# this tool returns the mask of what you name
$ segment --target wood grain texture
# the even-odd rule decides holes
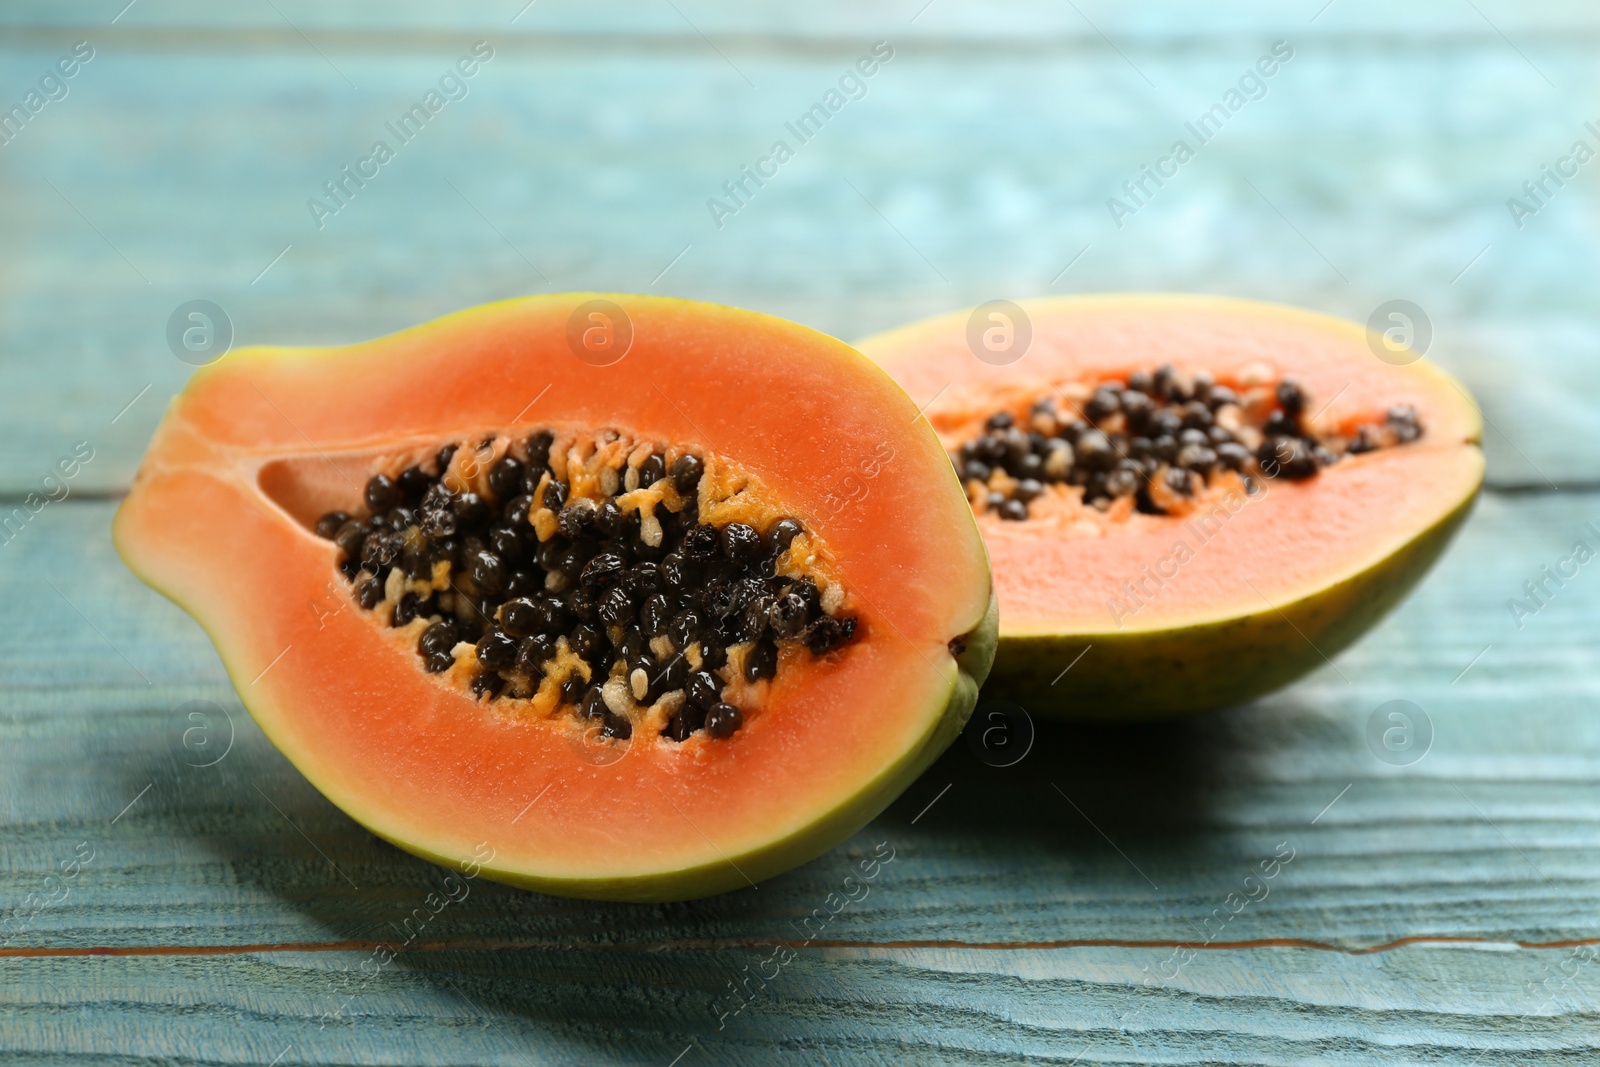
[[[306,7],[207,15],[225,25],[180,32],[201,9],[142,4],[116,24],[38,25],[0,41],[5,68],[30,79],[80,33],[98,49],[64,100],[48,105],[0,155],[0,220],[9,235],[0,318],[0,493],[26,493],[76,440],[99,449],[78,488],[103,492],[125,485],[164,403],[189,372],[166,348],[165,322],[181,301],[208,297],[229,312],[239,342],[336,343],[362,339],[485,300],[527,292],[585,288],[662,291],[772,310],[848,338],[1002,294],[1132,289],[1204,290],[1292,302],[1363,320],[1383,301],[1403,296],[1427,310],[1438,361],[1460,373],[1486,405],[1491,482],[1506,486],[1592,483],[1600,466],[1592,416],[1600,331],[1584,284],[1595,274],[1593,182],[1574,180],[1519,231],[1504,202],[1582,135],[1597,74],[1591,14],[1495,10],[1493,24],[1430,10],[1398,37],[1372,32],[1374,9],[1340,3],[1316,23],[1237,4],[1213,23],[1158,10],[1143,18],[1012,5],[980,36],[959,4],[937,4],[922,18],[748,13],[720,3],[681,17],[668,6],[631,5],[601,20],[570,5],[537,5],[513,26],[500,8],[440,19],[419,4],[392,29]],[[321,230],[305,206],[478,37],[494,41],[497,58]],[[1275,36],[1292,42],[1296,57],[1144,208],[1117,228],[1105,203],[1233,84]],[[878,37],[897,42],[896,58],[720,230],[706,206]]]
[[[283,1062],[667,1062],[689,1043],[719,1063],[826,1055],[830,1062],[1009,1061],[1159,1062],[1175,1053],[1229,1063],[1472,1062],[1557,1062],[1593,1045],[1593,1005],[1585,998],[1600,892],[1600,731],[1587,623],[1600,607],[1600,591],[1584,571],[1518,630],[1505,602],[1600,514],[1600,496],[1491,494],[1439,570],[1375,633],[1306,682],[1252,706],[1195,722],[1135,729],[1042,727],[1035,749],[1015,768],[987,768],[958,744],[886,814],[841,849],[758,888],[698,902],[641,907],[562,900],[481,883],[437,914],[398,959],[371,978],[347,979],[440,885],[444,873],[377,841],[322,800],[268,744],[242,711],[200,629],[125,573],[107,545],[110,504],[55,505],[3,550],[0,603],[30,605],[30,623],[0,650],[0,779],[5,782],[0,900],[16,905],[84,841],[95,854],[58,900],[27,919],[5,949],[0,1048],[18,1052],[262,1063],[292,1044]],[[863,900],[844,906],[744,1012],[719,1031],[717,1015],[735,1006],[726,988],[783,942],[803,943],[802,923],[880,841],[897,850]],[[1392,698],[1420,704],[1436,729],[1431,752],[1408,768],[1377,761],[1363,735],[1374,708]],[[206,735],[185,738],[177,708],[195,699],[226,709]],[[1295,857],[1268,882],[1247,882],[1285,841]],[[357,991],[344,1015],[329,1021],[348,979]],[[212,767],[194,767],[219,751],[231,720],[233,747]]]
[[[229,958],[0,961],[9,1031],[17,1063],[47,1052],[68,1063],[107,1062],[278,1063],[569,1064],[724,1064],[1151,1064],[1162,1063],[1363,1065],[1374,1063],[1550,1064],[1588,1062],[1597,1048],[1593,1011],[1574,988],[1546,1002],[1529,993],[1561,954],[1426,948],[1355,958],[1307,950],[1202,951],[1169,983],[1145,986],[1167,951],[1097,949],[1074,952],[872,949],[805,950],[750,998],[742,1013],[722,1020],[735,1002],[726,987],[765,959],[765,952],[429,952],[406,954],[370,978],[351,977],[365,954],[269,952]]]
[[[83,440],[96,449],[69,497],[0,539],[0,1064],[519,1064],[878,1063],[1575,1064],[1599,1060],[1600,686],[1592,651],[1600,592],[1590,564],[1519,624],[1507,604],[1600,521],[1594,181],[1585,171],[1518,230],[1504,202],[1585,132],[1596,88],[1600,11],[1579,2],[1257,5],[966,3],[752,5],[713,0],[444,4],[108,2],[0,7],[0,103],[9,107],[73,40],[92,40],[97,56],[0,154],[0,515]],[[757,888],[704,901],[646,906],[568,901],[481,883],[433,915],[444,872],[376,840],[317,795],[248,720],[200,628],[128,575],[109,546],[110,512],[164,404],[188,375],[163,336],[175,305],[200,296],[224,305],[242,342],[351,342],[498,296],[583,287],[668,292],[772,310],[847,338],[994,296],[1124,289],[1198,289],[1298,303],[1359,319],[1395,296],[1425,307],[1437,334],[1430,353],[1469,382],[1485,406],[1492,492],[1434,575],[1376,632],[1299,685],[1250,706],[1192,722],[1123,729],[1045,725],[1021,764],[991,769],[960,743],[882,817],[840,849]],[[304,204],[478,38],[494,42],[495,60],[319,231]],[[1296,58],[1121,230],[1104,204],[1279,37]],[[877,38],[895,43],[892,62],[720,230],[705,204]],[[1423,708],[1435,736],[1422,760],[1393,767],[1368,747],[1367,723],[1391,699]],[[864,897],[831,913],[848,873],[881,842],[896,850]],[[734,993],[782,941],[796,953],[774,978]],[[379,945],[404,945],[391,964],[373,965]]]

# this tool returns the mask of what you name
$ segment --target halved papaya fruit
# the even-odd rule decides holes
[[[376,834],[420,856],[549,893],[627,900],[681,899],[743,886],[816,856],[872,819],[945,748],[964,723],[994,654],[995,608],[982,540],[940,444],[904,393],[877,367],[841,342],[776,318],[724,307],[646,296],[582,294],[525,298],[472,309],[372,342],[328,349],[248,348],[199,370],[168,410],[115,521],[114,542],[132,571],[194,615],[213,639],[241,697],[266,734],[324,795]]]
[[[1000,606],[1000,645],[988,690],[1042,714],[1097,719],[1158,716],[1215,709],[1253,699],[1329,661],[1401,599],[1439,555],[1472,507],[1483,478],[1479,415],[1465,389],[1418,354],[1352,323],[1292,308],[1198,295],[1105,295],[1000,303],[934,318],[857,343],[921,402],[963,479],[989,549]]]

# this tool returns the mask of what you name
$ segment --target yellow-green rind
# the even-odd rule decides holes
[[[283,728],[297,701],[293,694],[272,697],[253,684],[263,672],[252,651],[191,588],[171,581],[171,572],[151,563],[151,552],[137,552],[129,539],[127,504],[119,512],[112,536],[119,553],[135,573],[194,616],[213,641],[242,701],[266,734],[330,800],[379,837],[431,862],[486,878],[554,894],[595,899],[654,901],[687,899],[739,888],[803,863],[845,840],[881,812],[944,751],[964,726],[991,665],[997,641],[997,607],[981,540],[972,529],[973,554],[963,554],[962,572],[984,577],[982,586],[972,583],[949,630],[940,627],[941,635],[965,629],[965,650],[952,658],[936,643],[929,642],[915,695],[860,691],[860,715],[871,716],[899,703],[894,712],[914,717],[905,742],[862,763],[867,773],[850,781],[848,795],[826,798],[820,818],[807,813],[805,826],[711,859],[694,855],[692,866],[627,873],[540,874],[523,864],[465,855],[417,833],[334,775],[304,759],[304,747]],[[190,466],[244,500],[259,488],[250,479],[234,479],[232,471],[212,471],[211,440],[192,426],[174,427],[174,406],[156,439],[167,451],[153,447],[141,471],[149,481],[154,474],[191,473]],[[316,358],[387,343],[381,340],[347,348],[314,351],[257,348],[235,353],[234,370],[242,359],[264,368],[295,357]],[[959,488],[930,431],[927,444],[936,450],[939,462],[931,468],[951,478],[950,495],[959,501]],[[587,763],[573,767],[573,774],[602,775],[606,768]],[[915,408],[897,387],[892,388],[910,423]],[[242,445],[230,438],[228,448],[262,451],[260,443],[246,437]],[[877,367],[861,359],[860,365],[887,384],[892,381]],[[208,368],[197,375],[191,389],[221,374]],[[450,317],[458,321],[483,312],[475,309]],[[165,463],[174,453],[182,461],[169,468]],[[627,768],[627,753],[611,767]],[[664,307],[686,304],[662,300]],[[164,542],[147,538],[146,547]]]
[[[1395,606],[1432,566],[1469,513],[1482,484],[1482,454],[1473,447],[1479,468],[1469,488],[1431,525],[1358,573],[1330,577],[1330,583],[1251,613],[1182,619],[1124,630],[1083,631],[1034,620],[1026,631],[1004,621],[995,663],[983,696],[1010,699],[1043,717],[1107,721],[1161,718],[1214,710],[1260,697],[1329,662]],[[1297,324],[1345,339],[1356,352],[1376,343],[1366,326],[1304,309],[1201,294],[1138,293],[1081,295],[1021,301],[1036,325],[1050,321],[1058,328],[1072,313],[1119,309],[1150,312],[1202,310]],[[970,308],[906,325],[855,342],[857,348],[901,379],[899,368],[926,366],[922,353],[960,350]],[[1474,447],[1481,441],[1482,421],[1468,390],[1446,371],[1418,356],[1406,371],[1434,384],[1452,414],[1449,438]],[[955,372],[932,371],[947,388]]]
[[[640,903],[686,900],[743,888],[803,864],[848,839],[888,807],[947,749],[964,728],[992,666],[998,639],[998,605],[992,593],[988,607],[981,621],[964,638],[966,650],[954,659],[944,705],[919,744],[823,817],[792,836],[701,866],[638,877],[610,879],[561,879],[536,876],[495,867],[491,859],[476,874],[491,880],[552,895]],[[444,867],[459,867],[460,859],[438,856],[368,825],[369,830],[399,848]]]
[[[998,605],[992,588],[985,613],[962,638],[966,649],[948,662],[949,679],[942,711],[931,717],[922,741],[840,803],[831,812],[792,835],[712,863],[680,870],[611,879],[578,879],[543,877],[496,867],[492,861],[472,864],[474,876],[544,893],[575,898],[632,902],[661,902],[692,899],[745,887],[803,864],[848,839],[888,807],[947,749],[966,725],[994,662],[999,642]],[[232,663],[228,642],[220,639],[174,592],[155,579],[141,575],[156,591],[193,615],[217,649],[231,681],[247,711],[281,752],[286,747],[270,727],[276,721],[251,683],[250,672]],[[465,870],[463,857],[437,854],[364,819],[348,805],[341,805],[353,819],[390,844],[444,868]],[[114,532],[113,541],[126,564],[133,567]]]
[[[1012,700],[1040,717],[1100,721],[1150,719],[1212,711],[1247,702],[1279,688],[1324,665],[1393,609],[1431,567],[1468,517],[1481,489],[1481,477],[1466,497],[1437,522],[1367,569],[1298,599],[1250,613],[1170,628],[1059,635],[1002,635],[984,696]]]

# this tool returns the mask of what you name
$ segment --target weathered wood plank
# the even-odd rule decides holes
[[[1028,943],[1092,940],[1167,941],[1203,937],[1199,924],[1287,840],[1298,858],[1227,939],[1296,938],[1359,949],[1419,935],[1544,943],[1599,935],[1593,917],[1600,902],[1600,723],[1589,639],[1600,593],[1583,571],[1518,630],[1505,602],[1582,535],[1580,524],[1600,512],[1600,496],[1490,496],[1437,573],[1378,631],[1306,682],[1242,710],[1193,722],[1134,729],[1042,729],[1035,750],[1016,768],[989,769],[958,745],[888,812],[842,851],[756,889],[693,904],[635,907],[565,901],[484,885],[438,920],[437,936],[519,944],[670,945],[783,936],[881,839],[898,849],[896,892],[872,896],[831,923],[829,938],[853,942]],[[0,649],[0,761],[7,846],[0,854],[0,901],[19,901],[84,840],[97,854],[67,898],[32,918],[13,946],[251,945],[372,939],[437,882],[439,871],[375,840],[330,806],[271,748],[240,708],[199,628],[124,572],[105,539],[110,505],[70,503],[49,508],[3,552],[0,603],[27,606],[27,620]],[[1376,707],[1394,698],[1422,706],[1437,732],[1431,751],[1413,767],[1386,766],[1369,749],[1363,732]],[[233,747],[214,767],[189,767],[225,746],[222,717],[209,750],[184,743],[179,706],[208,699],[232,715]]]
[[[1593,182],[1575,182],[1517,231],[1503,202],[1584,130],[1599,44],[1593,5],[1337,4],[1320,14],[1249,4],[1120,8],[1028,2],[877,9],[853,5],[533,5],[428,5],[327,5],[138,4],[111,28],[106,10],[22,4],[0,9],[0,65],[17,91],[69,41],[89,36],[97,58],[0,156],[0,497],[27,492],[80,439],[97,449],[66,504],[52,505],[0,544],[0,946],[0,1062],[298,1063],[882,1062],[1565,1063],[1594,1059],[1593,946],[1600,879],[1600,696],[1590,638],[1600,602],[1586,569],[1519,626],[1506,603],[1600,518],[1600,496],[1491,495],[1439,572],[1373,636],[1285,694],[1199,722],[1133,729],[1046,729],[1018,767],[987,769],[959,745],[884,816],[843,848],[756,890],[652,908],[565,901],[477,883],[369,982],[344,983],[440,886],[442,872],[373,839],[313,792],[243,714],[199,628],[123,572],[105,537],[111,506],[81,499],[124,486],[161,405],[187,374],[162,337],[172,307],[201,295],[226,306],[243,341],[352,341],[487,298],[556,288],[650,288],[766,308],[849,337],[977,299],[1083,289],[1196,288],[1309,304],[1360,319],[1388,297],[1415,299],[1433,316],[1438,359],[1462,373],[1487,404],[1492,481],[1507,486],[1596,481],[1595,386]],[[495,41],[496,58],[457,101],[320,232],[303,203],[478,36]],[[1298,49],[1282,76],[1120,231],[1104,203],[1278,36]],[[704,204],[875,37],[897,43],[893,64],[719,231]],[[847,906],[734,1018],[729,988],[841,888],[844,874],[880,841],[897,850],[866,898]],[[1437,733],[1425,759],[1401,768],[1378,761],[1364,737],[1373,710],[1392,698],[1417,702]],[[174,713],[185,700],[211,700],[231,714],[233,747],[211,768],[185,728]],[[1296,852],[1269,882],[1246,883],[1284,842]]]
[[[1228,0],[1208,6],[1203,20],[1182,0],[1155,0],[1132,7],[1099,0],[1068,6],[1044,0],[998,0],[980,6],[916,0],[865,6],[839,0],[748,5],[732,0],[691,0],[671,6],[643,0],[616,0],[608,5],[530,4],[525,0],[491,0],[442,6],[423,0],[353,0],[333,6],[312,0],[276,0],[273,5],[218,5],[199,0],[167,0],[122,11],[127,0],[61,5],[45,0],[17,0],[0,10],[0,24],[21,27],[104,27],[114,16],[123,29],[279,30],[292,25],[310,34],[349,29],[367,34],[400,31],[460,32],[492,27],[523,33],[631,33],[670,36],[761,34],[777,49],[827,33],[856,34],[894,30],[920,38],[1100,41],[1096,29],[1121,40],[1219,39],[1308,27],[1324,35],[1422,36],[1438,40],[1493,37],[1497,27],[1523,44],[1545,44],[1600,27],[1600,15],[1580,0],[1555,0],[1535,6],[1492,0],[1474,9],[1445,0],[1421,0],[1398,9],[1379,0],[1343,0],[1326,11],[1320,3],[1286,5],[1250,0]]]
[[[222,957],[113,957],[0,961],[3,1042],[16,1060],[44,1054],[60,1062],[317,1063],[516,1064],[820,1063],[876,1064],[1167,1063],[1364,1065],[1376,1062],[1512,1065],[1584,1062],[1597,1050],[1594,1008],[1579,988],[1595,967],[1563,950],[1486,951],[1415,947],[1363,957],[1296,949],[1199,952],[1171,979],[1153,978],[1170,959],[1170,950],[802,949],[785,967],[762,966],[767,949],[607,953],[411,951],[379,970],[368,952],[274,952]],[[743,1011],[728,987],[760,969],[771,981],[751,981]],[[1562,982],[1563,965],[1578,981]]]
[[[0,494],[28,492],[79,439],[98,451],[75,485],[100,492],[124,486],[163,404],[189,372],[166,348],[165,323],[180,302],[205,296],[229,311],[239,343],[358,340],[486,299],[539,290],[593,288],[665,291],[773,310],[848,338],[992,295],[1114,289],[1201,289],[1289,301],[1363,319],[1383,300],[1405,296],[1428,310],[1440,362],[1462,373],[1487,405],[1491,481],[1503,485],[1593,482],[1600,460],[1593,418],[1599,331],[1585,285],[1599,263],[1581,222],[1596,210],[1594,183],[1573,182],[1518,231],[1504,201],[1581,135],[1599,69],[1594,38],[1576,32],[1530,45],[1537,70],[1497,35],[1319,40],[1311,26],[1292,32],[1296,57],[1161,193],[1118,230],[1105,204],[1229,86],[1262,48],[1255,38],[1131,38],[1119,52],[1098,41],[1021,54],[908,39],[868,87],[719,230],[706,202],[769,146],[871,40],[841,32],[789,53],[752,39],[697,51],[643,40],[496,35],[496,59],[320,231],[305,204],[429,86],[475,36],[464,28],[395,51],[328,40],[322,50],[235,46],[220,54],[158,39],[96,34],[97,58],[2,151],[0,211],[9,246],[0,305]],[[42,70],[60,51],[53,43],[0,43],[7,70]]]

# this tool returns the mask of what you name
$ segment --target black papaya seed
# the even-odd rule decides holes
[[[399,491],[393,479],[386,475],[381,473],[373,475],[367,482],[364,491],[364,499],[369,509],[374,513],[385,512],[399,503],[400,497]]]
[[[753,683],[775,677],[777,665],[777,649],[771,642],[763,640],[752,647],[747,655],[744,666],[744,675],[747,682]]]
[[[331,511],[318,518],[315,529],[318,536],[330,540],[334,539],[341,527],[351,519],[347,513],[340,511]]]
[[[706,732],[713,738],[724,739],[730,737],[740,729],[743,723],[743,716],[737,707],[729,703],[719,702],[711,707],[706,714],[705,725]]]
[[[403,591],[385,620],[396,628],[424,619],[415,645],[424,671],[449,672],[462,642],[474,645],[473,665],[462,686],[480,700],[529,698],[555,663],[561,634],[586,667],[557,676],[562,704],[574,714],[588,713],[610,737],[628,738],[633,724],[604,705],[601,683],[618,670],[645,704],[681,690],[685,699],[669,718],[662,735],[682,742],[698,730],[723,739],[739,729],[744,712],[722,698],[729,645],[748,645],[743,676],[755,682],[776,677],[782,644],[801,644],[820,655],[850,640],[856,619],[823,613],[819,587],[810,577],[778,574],[779,563],[804,527],[792,517],[715,524],[701,520],[699,493],[706,465],[700,456],[684,452],[669,465],[661,451],[648,453],[633,476],[615,481],[616,494],[669,477],[682,500],[652,510],[662,536],[645,543],[640,511],[592,491],[596,481],[584,480],[584,497],[574,499],[572,486],[549,475],[554,433],[538,429],[521,448],[492,461],[494,434],[483,436],[472,457],[452,478],[478,478],[477,465],[488,462],[483,493],[445,485],[459,446],[445,443],[426,465],[410,464],[397,476],[375,472],[360,488],[368,519],[333,509],[316,518],[314,532],[339,548],[338,570],[351,581],[351,597],[365,609],[382,605],[390,571],[398,567],[412,583],[449,583],[436,592],[414,587]],[[1042,492],[1046,458],[1068,444],[1007,416],[991,420],[982,440],[961,446],[960,456],[1012,474],[1009,503],[1019,508]],[[1387,424],[1385,441],[1395,439],[1409,423],[1400,415]],[[1129,454],[1128,437],[1120,432],[1107,438],[1117,455]],[[556,522],[533,521],[539,506],[555,512]],[[591,456],[579,441],[569,456]],[[1116,400],[1124,414],[1140,405]],[[608,430],[597,443],[617,440]],[[1089,427],[1064,432],[1082,437]]]
[[[516,662],[519,649],[518,643],[510,634],[497,630],[491,630],[479,639],[476,645],[476,650],[479,661],[484,667],[493,670],[510,669]]]
[[[704,470],[703,460],[691,454],[685,454],[675,461],[672,468],[674,486],[680,494],[687,494],[694,491],[698,485]]]

